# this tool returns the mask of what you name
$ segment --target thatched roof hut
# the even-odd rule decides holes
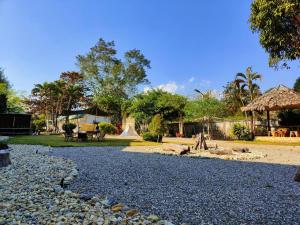
[[[242,108],[242,111],[275,111],[285,109],[300,109],[300,93],[296,92],[293,90],[283,85],[279,85],[279,86],[268,91],[264,94],[256,99],[245,107]]]

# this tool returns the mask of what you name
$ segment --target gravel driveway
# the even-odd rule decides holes
[[[71,186],[71,190],[90,195],[99,194],[111,197],[132,207],[136,207],[145,214],[154,213],[177,224],[252,224],[300,224],[300,183],[293,182],[293,176],[296,170],[295,166],[220,160],[182,157],[161,155],[123,152],[121,147],[89,147],[85,148],[54,148],[52,155],[65,157],[76,161],[80,175]]]

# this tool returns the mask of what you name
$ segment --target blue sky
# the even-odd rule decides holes
[[[151,60],[152,69],[148,71],[152,87],[158,86],[180,93],[190,95],[194,88],[205,90],[210,89],[220,91],[227,82],[233,79],[236,73],[245,71],[247,66],[252,66],[254,71],[261,73],[264,77],[261,83],[262,90],[281,84],[292,86],[295,80],[299,76],[300,66],[294,63],[292,69],[276,71],[268,66],[268,57],[259,44],[258,36],[250,31],[248,21],[251,0],[208,1],[190,0],[163,1],[159,0],[63,0],[0,0],[0,67],[4,68],[7,76],[16,89],[28,91],[32,89],[33,84],[57,79],[62,71],[78,70],[75,57],[79,54],[85,54],[97,41],[101,37],[108,41],[114,40],[120,55],[127,50],[135,48],[140,49],[147,58]]]

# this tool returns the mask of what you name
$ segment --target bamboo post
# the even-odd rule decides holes
[[[267,124],[268,136],[271,136],[270,120],[270,113],[268,109],[267,112]]]

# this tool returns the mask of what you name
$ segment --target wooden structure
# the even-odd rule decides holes
[[[17,134],[23,135],[30,134],[31,132],[31,115],[29,114],[19,114],[13,113],[11,114],[0,114],[0,135],[19,135]]]
[[[197,137],[193,147],[194,150],[198,150],[202,149],[203,146],[204,150],[208,150],[208,147],[206,143],[205,138],[203,133],[200,133]]]
[[[242,111],[248,111],[252,112],[257,111],[261,112],[266,111],[267,115],[267,127],[269,135],[270,135],[271,130],[270,123],[270,111],[275,111],[287,109],[300,109],[300,93],[297,92],[285,86],[281,85],[279,85],[279,86],[268,91],[264,94],[261,96],[257,98],[245,107],[242,108]],[[254,128],[255,127],[251,126],[253,132]]]
[[[261,111],[259,112],[266,111],[267,113],[267,120],[268,134],[269,136],[271,131],[270,124],[270,111],[276,111],[286,109],[300,109],[300,93],[297,92],[285,86],[281,85],[279,85],[279,86],[270,90],[263,95],[259,97],[245,107],[242,108],[242,111]],[[300,181],[300,167],[295,177],[295,181]]]

